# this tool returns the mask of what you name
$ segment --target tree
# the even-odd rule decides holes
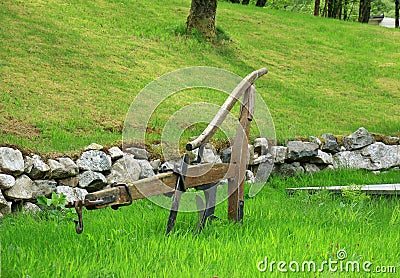
[[[191,5],[190,13],[187,19],[187,32],[192,32],[194,28],[199,31],[206,40],[211,40],[216,38],[215,20],[216,14],[217,4],[217,0],[192,0]]]
[[[371,0],[360,0],[359,13],[358,22],[364,23],[368,23],[370,15],[371,5]]]
[[[243,0],[242,3],[242,5],[248,5],[250,1],[251,0]],[[235,3],[240,4],[240,0],[230,0],[231,3]]]
[[[329,5],[329,0],[325,0],[324,9],[323,7],[322,17],[325,17],[326,15],[327,9],[328,3]]]
[[[400,1],[399,0],[395,0],[395,28],[399,28],[399,15],[400,3],[399,3]]]
[[[319,16],[320,4],[320,0],[315,0],[314,9],[314,16]]]
[[[343,2],[342,0],[338,0],[336,4],[337,4],[336,7],[336,14],[335,18],[340,19],[342,18],[342,10]]]
[[[260,7],[264,7],[266,3],[266,0],[257,0],[256,5],[256,6]]]
[[[343,20],[346,20],[344,21],[348,20],[349,16],[349,0],[344,0],[343,15]]]

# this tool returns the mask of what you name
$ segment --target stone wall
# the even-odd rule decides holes
[[[164,171],[174,168],[177,162],[169,161],[163,163],[159,160],[149,161],[149,154],[146,150],[134,147],[128,148],[123,151],[118,147],[106,149],[95,143],[85,148],[78,159],[74,160],[69,157],[61,157],[46,160],[36,154],[24,155],[18,149],[7,147],[0,147],[0,217],[21,207],[25,209],[38,209],[34,204],[38,196],[49,196],[53,192],[66,194],[68,202],[84,198],[85,194],[108,187],[113,183],[123,183],[153,176],[159,171]],[[298,173],[313,173],[327,169],[338,169],[342,168],[365,169],[373,171],[379,171],[392,168],[399,169],[400,165],[400,138],[394,137],[381,137],[372,135],[365,128],[361,128],[349,136],[340,138],[330,134],[324,134],[320,137],[312,137],[307,141],[290,141],[284,146],[269,146],[266,138],[257,138],[253,144],[249,145],[248,158],[249,169],[246,176],[249,182],[266,181],[271,172],[285,176],[294,175]],[[218,155],[212,145],[208,144],[204,152],[204,162],[229,162],[231,149],[224,150]]]

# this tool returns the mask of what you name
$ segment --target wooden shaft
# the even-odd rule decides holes
[[[254,86],[247,89],[243,97],[243,103],[241,109],[238,128],[235,140],[233,146],[232,146],[231,163],[237,166],[236,167],[235,176],[228,180],[228,219],[235,221],[240,221],[239,216],[239,202],[244,200],[244,183],[245,179],[248,149],[248,139],[250,128],[250,124],[253,116],[254,106],[254,98],[255,90]]]
[[[178,175],[172,172],[165,172],[149,178],[139,180],[128,184],[129,189],[133,200],[169,193],[174,191],[178,176]],[[233,176],[234,168],[230,164],[224,163],[215,163],[217,164],[208,163],[188,167],[187,174],[185,181],[185,188],[190,188],[219,181]],[[125,189],[119,186],[102,190],[92,193],[90,193],[85,196],[85,200],[91,201],[102,200],[112,200],[109,202],[106,201],[98,204],[86,207],[89,209],[96,209],[114,205],[128,203],[130,198]]]
[[[224,103],[219,110],[216,115],[207,127],[201,134],[201,135],[194,140],[190,142],[186,145],[186,149],[189,151],[193,150],[197,148],[201,145],[207,143],[212,136],[213,136],[220,126],[225,119],[229,112],[237,101],[248,88],[260,77],[266,74],[268,71],[265,67],[251,73],[244,78],[237,86],[232,92]]]

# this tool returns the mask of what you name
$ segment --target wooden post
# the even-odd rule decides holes
[[[242,220],[243,214],[243,210],[242,212],[244,201],[244,184],[247,165],[248,139],[250,128],[250,123],[251,123],[254,111],[254,99],[255,89],[253,84],[245,91],[239,117],[239,123],[234,143],[232,147],[231,163],[235,165],[235,173],[233,177],[228,180],[228,219],[238,222]]]

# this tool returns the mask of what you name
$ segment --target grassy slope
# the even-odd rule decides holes
[[[277,136],[280,141],[297,136],[318,135],[325,132],[346,135],[362,125],[374,132],[399,135],[400,125],[400,33],[396,30],[312,17],[304,15],[219,2],[217,24],[232,38],[231,42],[211,45],[178,35],[174,32],[183,28],[190,4],[190,0],[152,1],[54,1],[2,1],[0,9],[0,65],[2,81],[0,85],[0,142],[16,144],[40,151],[71,151],[93,142],[108,144],[120,139],[120,131],[128,108],[137,93],[147,84],[162,74],[184,67],[196,65],[216,66],[232,71],[242,76],[255,69],[268,66],[270,74],[258,82],[258,91],[268,104],[276,126]],[[168,118],[167,114],[160,113],[160,119],[154,122],[153,130],[158,130]],[[202,99],[191,92],[193,102]],[[221,103],[223,97],[217,96],[212,101]],[[174,101],[177,106],[185,103],[179,99]]]
[[[244,224],[242,226],[216,221],[197,236],[192,234],[197,220],[196,213],[179,213],[173,234],[167,237],[163,235],[169,211],[154,205],[147,200],[136,201],[133,205],[114,211],[109,208],[95,211],[84,211],[85,231],[80,235],[75,234],[73,222],[41,221],[29,216],[5,218],[1,226],[1,259],[2,277],[215,277],[265,277],[272,274],[268,272],[262,273],[257,271],[257,263],[266,256],[272,261],[315,261],[318,268],[324,260],[336,260],[336,252],[343,248],[348,254],[346,261],[372,261],[371,271],[377,266],[394,266],[400,269],[399,250],[400,203],[398,198],[378,198],[371,201],[358,197],[341,198],[324,193],[314,195],[302,194],[288,197],[283,188],[294,186],[342,185],[385,182],[389,183],[398,182],[399,171],[376,175],[362,171],[325,171],[312,176],[300,176],[286,180],[272,178],[267,186],[254,198],[246,199]],[[299,273],[298,277],[349,277],[350,273],[330,272],[326,267],[323,273]],[[226,218],[226,203],[217,206],[216,215]],[[363,270],[350,277],[366,277]],[[394,277],[394,274],[380,274],[379,277]],[[279,276],[275,266],[272,276]]]

